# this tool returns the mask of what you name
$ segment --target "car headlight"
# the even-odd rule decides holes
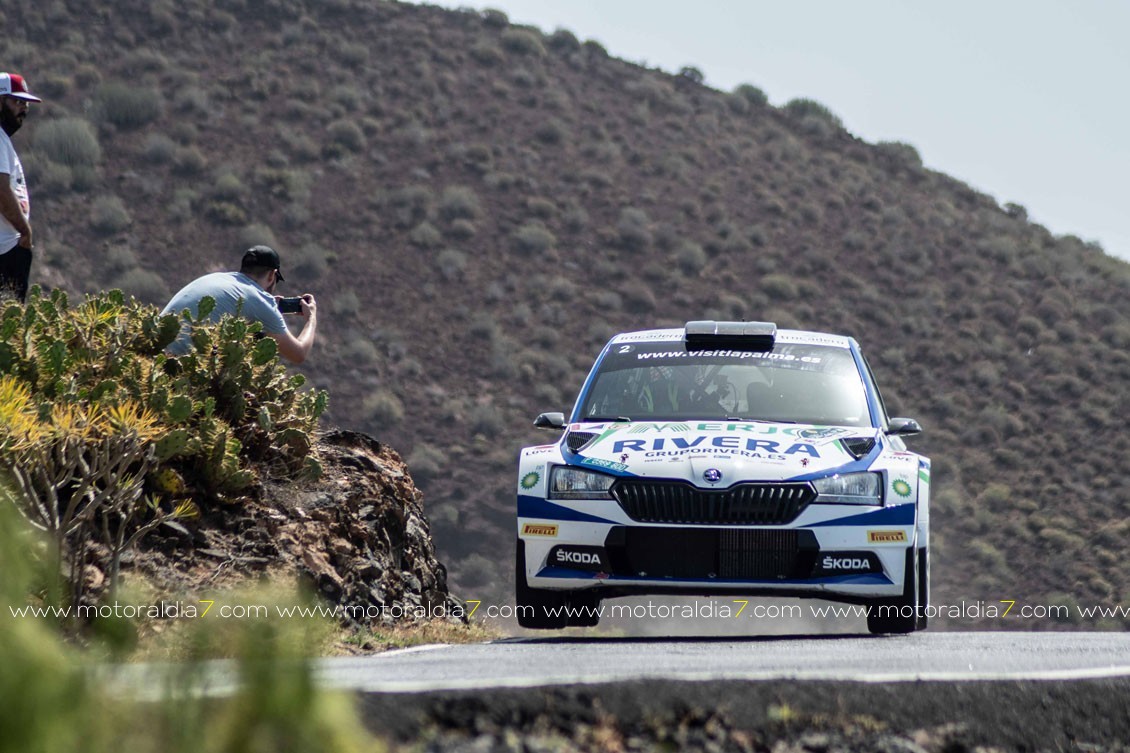
[[[548,489],[548,499],[612,499],[609,490],[615,480],[615,477],[570,466],[557,466],[552,469]]]
[[[814,480],[813,483],[818,493],[817,503],[855,504],[860,505],[882,505],[882,480],[880,474],[868,472],[841,474]]]

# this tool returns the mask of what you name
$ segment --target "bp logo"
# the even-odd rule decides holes
[[[893,491],[899,496],[905,498],[910,496],[912,492],[910,484],[906,481],[902,479],[896,479],[892,485]]]
[[[536,472],[531,472],[522,477],[520,483],[521,487],[528,490],[534,488],[540,482],[540,475]]]

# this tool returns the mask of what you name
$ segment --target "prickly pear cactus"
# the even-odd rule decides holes
[[[171,502],[186,495],[206,500],[240,495],[257,479],[253,464],[268,461],[272,472],[316,473],[317,460],[311,457],[312,438],[328,400],[326,392],[306,389],[304,376],[290,374],[279,361],[276,341],[260,335],[261,325],[230,316],[215,324],[207,321],[215,302],[203,300],[197,318],[188,314],[160,316],[156,310],[112,291],[89,296],[73,307],[61,290],[46,294],[33,287],[25,306],[11,301],[0,306],[0,376],[8,375],[26,387],[41,420],[48,420],[56,406],[74,405],[102,411],[126,404],[143,406],[159,423],[150,444],[158,468],[147,475],[147,491]],[[177,358],[163,352],[176,339],[182,327],[191,327],[193,350]],[[0,463],[12,462],[0,451]]]

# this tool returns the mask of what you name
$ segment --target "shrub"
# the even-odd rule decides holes
[[[34,190],[38,195],[49,196],[65,193],[72,189],[74,182],[74,171],[65,165],[50,161],[46,161],[41,165],[32,163],[31,158],[25,161],[25,169],[29,176]]]
[[[160,73],[169,68],[169,61],[161,52],[144,47],[129,52],[121,62],[121,71],[128,74],[132,78],[136,78],[145,73]]]
[[[460,584],[465,588],[483,588],[492,584],[496,576],[496,562],[478,553],[472,553],[461,562],[457,570]]]
[[[238,201],[243,198],[247,190],[240,178],[232,172],[223,172],[216,180],[212,187],[210,196],[214,199],[224,201]]]
[[[424,248],[433,248],[437,247],[442,243],[443,239],[441,232],[433,225],[426,221],[411,230],[409,234],[409,240],[415,245]]]
[[[539,197],[534,197],[526,200],[526,210],[533,216],[544,220],[552,218],[557,212],[557,207],[551,200]]]
[[[707,257],[705,252],[700,245],[691,241],[685,241],[680,246],[676,253],[675,258],[677,264],[682,271],[688,275],[694,275],[699,273],[705,266],[707,262]]]
[[[521,227],[511,236],[515,247],[518,251],[529,254],[538,254],[545,253],[556,245],[556,237],[543,224],[536,222],[532,222]]]
[[[573,51],[580,48],[580,42],[574,33],[564,28],[557,28],[552,34],[549,39],[549,43],[551,47],[557,50],[568,51]]]
[[[895,141],[884,141],[876,144],[875,148],[885,157],[898,164],[917,169],[923,166],[921,155],[915,147],[907,143]]]
[[[508,28],[501,34],[501,43],[504,49],[511,53],[522,55],[529,55],[543,58],[546,54],[540,34],[530,29],[518,28]]]
[[[490,404],[481,404],[473,407],[469,413],[469,423],[472,434],[481,434],[491,438],[502,432],[504,425],[503,419],[497,406]]]
[[[805,98],[795,98],[785,104],[783,110],[789,115],[799,121],[818,122],[823,122],[837,129],[843,129],[843,124],[840,118],[834,114],[824,105],[814,100]]]
[[[161,116],[162,102],[159,92],[155,89],[134,84],[128,84],[114,81],[103,84],[96,89],[94,95],[95,106],[100,118],[124,130],[136,129],[153,121]]]
[[[35,135],[35,147],[52,162],[69,167],[84,166],[93,167],[101,161],[101,149],[94,130],[89,122],[80,118],[64,118],[46,122],[39,127]]]
[[[425,481],[437,478],[441,473],[448,456],[443,450],[425,443],[421,443],[416,445],[406,459],[406,463],[413,478],[418,481]]]
[[[590,56],[598,59],[607,58],[608,54],[607,49],[598,40],[592,39],[587,39],[582,45],[582,49]]]
[[[238,242],[241,248],[244,248],[256,245],[264,245],[277,247],[278,243],[275,235],[270,227],[266,225],[258,223],[252,223],[240,229]]]
[[[474,315],[467,327],[467,332],[472,338],[489,343],[496,341],[499,337],[501,329],[490,312],[482,311]]]
[[[173,109],[178,113],[186,116],[199,115],[205,115],[209,110],[209,97],[207,92],[196,86],[188,86],[176,91],[173,100]]]
[[[780,274],[769,274],[762,278],[760,282],[760,289],[773,299],[786,300],[794,300],[798,295],[799,291],[797,285],[790,277]]]
[[[569,132],[563,122],[555,118],[551,118],[541,122],[534,130],[534,134],[537,139],[544,144],[549,145],[560,145],[566,138]]]
[[[134,268],[125,271],[113,281],[112,286],[135,298],[143,303],[163,306],[169,297],[169,290],[163,278],[158,274],[152,271],[139,268]]]
[[[765,92],[760,88],[747,83],[743,83],[738,85],[734,90],[734,94],[743,98],[752,105],[761,106],[768,104],[768,98]]]
[[[362,405],[362,409],[367,418],[374,421],[383,426],[392,426],[397,424],[403,419],[405,411],[403,404],[397,395],[386,389],[382,389],[364,398]]]
[[[415,226],[428,217],[433,199],[433,192],[425,185],[414,185],[398,189],[390,194],[387,198],[387,203],[391,209],[395,223],[398,227],[405,228]]]
[[[51,533],[61,554],[77,555],[72,542],[101,539],[113,555],[118,556],[143,519],[157,520],[182,503],[204,504],[217,498],[234,499],[255,479],[249,463],[269,460],[278,473],[297,472],[306,466],[312,432],[326,404],[326,393],[299,392],[305,377],[289,375],[279,363],[274,339],[256,339],[261,326],[228,316],[217,324],[207,323],[211,300],[202,301],[199,319],[189,319],[194,349],[175,359],[162,352],[180,332],[180,318],[125,299],[120,291],[101,292],[72,309],[63,291],[55,290],[46,298],[34,287],[25,306],[10,302],[0,313],[0,378],[7,390],[0,419],[0,464],[18,480],[20,510],[36,526]],[[154,482],[153,473],[173,471],[185,482],[173,492]],[[150,500],[139,506],[144,493]]]
[[[170,164],[174,159],[177,148],[176,143],[163,133],[150,133],[147,137],[142,148],[142,157],[151,164]]]
[[[449,221],[460,219],[474,220],[480,215],[481,209],[479,198],[474,189],[464,186],[450,186],[445,188],[439,201],[439,213],[442,218]]]
[[[487,8],[482,11],[482,16],[484,24],[489,27],[496,28],[505,28],[510,24],[508,15],[503,11],[492,8]]]
[[[327,129],[327,134],[330,144],[338,146],[350,152],[359,152],[365,147],[365,137],[359,125],[352,121],[339,120],[331,124]]]
[[[292,252],[287,254],[288,259],[287,266],[294,270],[295,278],[303,281],[319,279],[328,270],[328,255],[325,249],[316,243],[308,243],[299,247]]]
[[[105,252],[102,263],[102,267],[106,272],[118,274],[134,268],[138,265],[138,260],[136,254],[128,246],[115,244],[108,247]]]
[[[436,259],[436,265],[444,279],[448,281],[453,281],[460,277],[467,263],[467,259],[466,254],[458,250],[449,248],[444,250],[439,253]]]
[[[452,222],[448,232],[450,237],[457,240],[468,240],[475,236],[477,231],[475,225],[471,221],[464,219],[457,219]]]
[[[696,84],[702,85],[705,81],[705,77],[703,73],[699,68],[692,66],[682,66],[678,72],[679,77]]]
[[[200,174],[207,165],[206,159],[201,151],[196,146],[182,146],[177,149],[174,155],[173,162],[174,171],[179,174],[188,176]]]
[[[97,231],[106,235],[117,233],[128,228],[131,223],[131,218],[122,201],[119,197],[111,195],[99,196],[93,203],[90,214],[92,227]]]
[[[340,105],[349,111],[356,110],[361,100],[361,95],[359,91],[355,86],[348,84],[341,84],[334,87],[329,93],[328,97],[329,101]]]
[[[586,210],[581,206],[577,204],[571,204],[565,211],[562,219],[566,228],[571,231],[575,232],[579,232],[585,229],[589,223],[589,216]]]
[[[364,65],[369,59],[370,52],[368,46],[364,44],[344,42],[334,46],[334,51],[341,62],[348,67],[353,68],[358,68]]]
[[[626,208],[621,211],[616,228],[620,244],[626,249],[634,251],[641,251],[646,249],[651,245],[652,239],[649,227],[650,219],[645,211],[634,208]]]
[[[644,282],[633,280],[624,285],[622,292],[624,309],[630,313],[639,314],[647,314],[653,312],[656,306],[656,299],[650,288]]]
[[[353,290],[345,290],[334,297],[331,303],[331,308],[334,313],[344,316],[351,316],[357,314],[361,309],[360,299]]]
[[[484,41],[478,41],[471,47],[470,52],[471,57],[481,64],[489,66],[498,65],[502,64],[506,59],[502,50],[496,45],[490,42]]]

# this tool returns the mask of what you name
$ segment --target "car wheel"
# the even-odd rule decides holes
[[[928,547],[923,547],[918,550],[918,614],[916,624],[916,630],[923,630],[927,629],[928,619],[929,594],[930,584],[929,553]]]
[[[566,608],[569,604],[569,592],[530,588],[526,576],[525,553],[524,541],[518,539],[516,543],[515,574],[517,617],[519,625],[524,628],[535,629],[562,629],[570,624]]]
[[[925,599],[925,589],[920,589],[919,563],[917,555],[918,550],[910,546],[907,550],[904,568],[904,590],[902,596],[892,599],[885,599],[869,602],[869,613],[867,619],[868,631],[873,634],[904,634],[913,632],[918,628],[920,598]]]
[[[593,627],[599,624],[600,618],[599,612],[601,601],[597,596],[583,592],[574,592],[568,600],[573,613],[568,620],[568,627]]]

